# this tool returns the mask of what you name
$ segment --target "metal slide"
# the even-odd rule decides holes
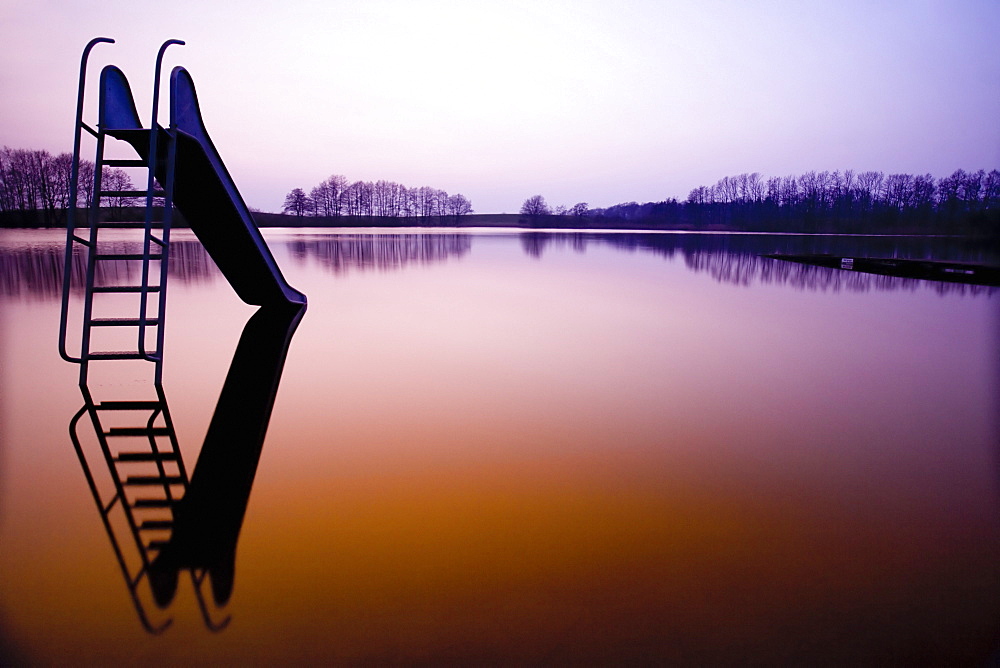
[[[168,174],[167,148],[172,137],[174,143],[173,204],[180,209],[186,221],[242,300],[249,304],[260,305],[284,303],[306,304],[306,297],[287,283],[206,130],[203,123],[194,85],[189,73],[183,67],[175,67],[171,74],[170,131],[157,126],[158,144],[164,150],[157,150],[155,173],[158,181],[165,184]],[[130,144],[143,159],[148,159],[151,149],[149,130],[142,127],[129,89],[123,78],[101,77],[111,87],[102,90],[110,123],[105,129],[107,134]]]
[[[70,436],[141,623],[149,633],[162,633],[172,622],[168,609],[176,592],[178,571],[189,570],[204,623],[212,630],[222,630],[230,620],[224,609],[232,590],[235,548],[290,338],[305,309],[306,297],[287,284],[203,125],[193,84],[186,70],[175,68],[171,79],[171,123],[166,129],[158,121],[160,71],[165,50],[181,40],[166,40],[157,53],[151,118],[147,127],[141,123],[126,75],[112,64],[101,70],[97,126],[83,122],[88,55],[96,45],[115,41],[99,36],[85,46],[80,65],[59,339],[60,356],[80,366],[79,385],[85,403],[70,421]],[[261,307],[246,325],[194,473],[188,475],[162,385],[163,352],[172,210],[175,203],[241,299]],[[140,199],[144,204],[144,221],[119,220],[121,202]],[[92,175],[82,170],[81,137],[91,135],[96,143]],[[108,168],[142,170],[143,188],[126,187]],[[135,382],[124,386],[107,382],[106,372],[124,365],[135,371]],[[138,160],[106,156],[112,138],[127,142],[138,154]],[[79,195],[88,192],[85,223],[78,209]],[[79,348],[72,348],[69,340],[79,335]],[[210,584],[211,598],[202,592]],[[92,186],[81,191],[81,181]]]

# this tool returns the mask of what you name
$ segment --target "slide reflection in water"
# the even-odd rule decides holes
[[[150,568],[158,598],[172,596],[179,568],[207,569],[216,605],[225,605],[232,594],[236,545],[248,502],[290,340],[305,310],[305,305],[263,306],[247,323],[235,353],[187,491],[175,510],[173,535]]]

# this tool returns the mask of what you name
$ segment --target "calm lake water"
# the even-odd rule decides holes
[[[265,663],[422,664],[983,664],[1000,651],[1000,316],[997,290],[873,276],[761,259],[769,251],[1000,261],[980,248],[941,240],[743,235],[531,233],[507,231],[270,231],[265,234],[289,282],[309,296],[309,307],[291,339],[266,437],[238,531],[231,600],[204,612],[186,571],[167,610],[140,600],[153,625],[173,620],[158,636],[145,631],[69,437],[69,422],[82,403],[75,367],[57,356],[62,232],[0,230],[0,662],[111,664]],[[194,469],[238,342],[251,315],[189,233],[177,230],[173,247],[163,385],[187,470]],[[149,382],[132,362],[92,378],[92,390],[127,399]],[[254,425],[253,407],[228,422]]]

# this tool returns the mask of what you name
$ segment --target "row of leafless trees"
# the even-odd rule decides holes
[[[937,179],[931,175],[887,174],[877,171],[808,171],[802,175],[764,178],[757,172],[721,178],[715,185],[694,188],[685,201],[670,200],[642,203],[630,202],[588,211],[588,217],[658,226],[701,227],[717,226],[738,229],[783,231],[983,233],[1000,235],[1000,170],[956,171],[947,177]]]
[[[931,175],[890,174],[874,171],[856,173],[852,170],[827,172],[807,172],[799,176],[773,177],[765,179],[757,172],[722,178],[713,186],[695,188],[689,195],[687,204],[732,204],[770,202],[779,206],[790,207],[805,205],[818,209],[830,209],[840,205],[854,206],[859,203],[868,206],[880,204],[897,209],[931,207],[940,205],[971,210],[984,204],[996,206],[1000,201],[1000,170],[969,172],[958,170],[948,177],[936,179]]]
[[[0,149],[0,212],[19,212],[37,217],[36,211],[41,213],[41,222],[51,225],[63,224],[65,212],[70,203],[72,155],[68,153],[53,155],[44,150],[16,149],[5,146]],[[77,206],[86,207],[92,201],[94,182],[94,163],[83,160],[79,166]],[[109,190],[133,190],[134,186],[128,173],[121,169],[105,167],[102,172],[102,188]],[[106,199],[105,205],[115,209],[133,205],[132,198],[115,197]]]
[[[370,216],[400,218],[426,218],[452,216],[459,217],[473,212],[471,202],[461,194],[450,195],[445,191],[427,187],[410,188],[391,181],[357,181],[350,183],[343,175],[332,175],[307,193],[301,188],[293,189],[286,197],[282,211],[297,216],[339,217],[344,216]]]
[[[724,177],[713,185],[694,188],[684,202],[673,199],[645,203],[629,202],[591,210],[585,202],[569,207],[550,207],[540,194],[525,199],[520,211],[522,218],[534,224],[574,227],[633,226],[696,229],[710,227],[767,231],[965,233],[1000,235],[1000,170],[958,171],[938,180],[931,175],[887,174],[877,171],[810,171],[798,176],[764,178],[757,172]]]
[[[797,176],[762,178],[758,172],[723,178],[713,186],[694,188],[685,203],[685,215],[717,223],[740,223],[751,227],[765,220],[796,220],[814,228],[859,231],[868,229],[873,225],[905,227],[938,227],[940,231],[955,231],[987,223],[1000,212],[1000,170],[956,171],[949,176],[937,179],[931,175],[888,174],[878,171],[810,172]]]

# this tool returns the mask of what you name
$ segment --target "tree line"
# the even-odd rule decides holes
[[[888,174],[878,171],[810,171],[800,175],[766,178],[757,172],[724,177],[713,185],[693,188],[684,202],[673,199],[647,203],[628,202],[591,210],[586,202],[551,208],[540,194],[526,199],[519,212],[528,225],[637,227],[693,229],[724,229],[764,231],[963,234],[1000,236],[1000,170],[958,171],[940,179],[930,175]],[[473,213],[472,203],[464,196],[425,186],[412,189],[388,180],[350,182],[342,175],[332,175],[306,193],[301,187],[289,192],[282,211],[293,215],[332,218],[346,216],[443,221]],[[7,224],[63,225],[70,197],[71,154],[0,147],[0,213]],[[80,161],[76,206],[88,207],[93,199],[94,162]],[[129,174],[120,168],[103,167],[102,184],[106,190],[135,190]],[[115,217],[126,207],[144,204],[135,198],[115,197],[103,201]]]
[[[412,188],[386,180],[349,182],[343,175],[332,175],[310,190],[308,194],[301,188],[294,188],[285,198],[283,212],[297,216],[311,216],[335,218],[345,216],[430,219],[451,216],[457,218],[473,212],[471,202],[462,194],[450,195],[445,191],[425,186]]]
[[[49,226],[65,224],[65,213],[70,203],[72,157],[70,153],[51,154],[46,150],[17,149],[4,146],[0,149],[0,212],[11,212],[14,217],[26,222],[34,221]],[[79,165],[78,188],[76,206],[89,207],[93,197],[95,163],[82,159]],[[102,188],[109,190],[135,190],[130,175],[124,170],[105,166],[102,170]],[[116,196],[105,198],[105,205],[115,211],[137,204],[136,198]]]
[[[539,222],[546,216],[565,215],[587,220],[588,226],[625,224],[693,229],[734,229],[756,231],[846,232],[865,233],[927,233],[1000,235],[1000,171],[967,171],[960,169],[946,177],[936,179],[932,175],[888,174],[878,171],[810,171],[798,176],[764,178],[757,172],[724,177],[714,185],[694,187],[684,202],[673,199],[648,203],[627,202],[600,209],[589,209],[586,203],[550,209],[540,194],[529,198],[522,204],[521,215]]]
[[[1000,170],[966,172],[960,169],[948,176],[936,179],[930,174],[885,174],[879,171],[807,172],[799,176],[762,178],[758,172],[723,178],[713,186],[694,188],[685,203],[696,218],[709,223],[736,223],[752,228],[759,227],[766,218],[780,222],[798,221],[806,227],[821,231],[832,230],[862,232],[881,227],[890,231],[907,229],[947,232],[988,232],[991,225],[995,227],[1000,210]]]

